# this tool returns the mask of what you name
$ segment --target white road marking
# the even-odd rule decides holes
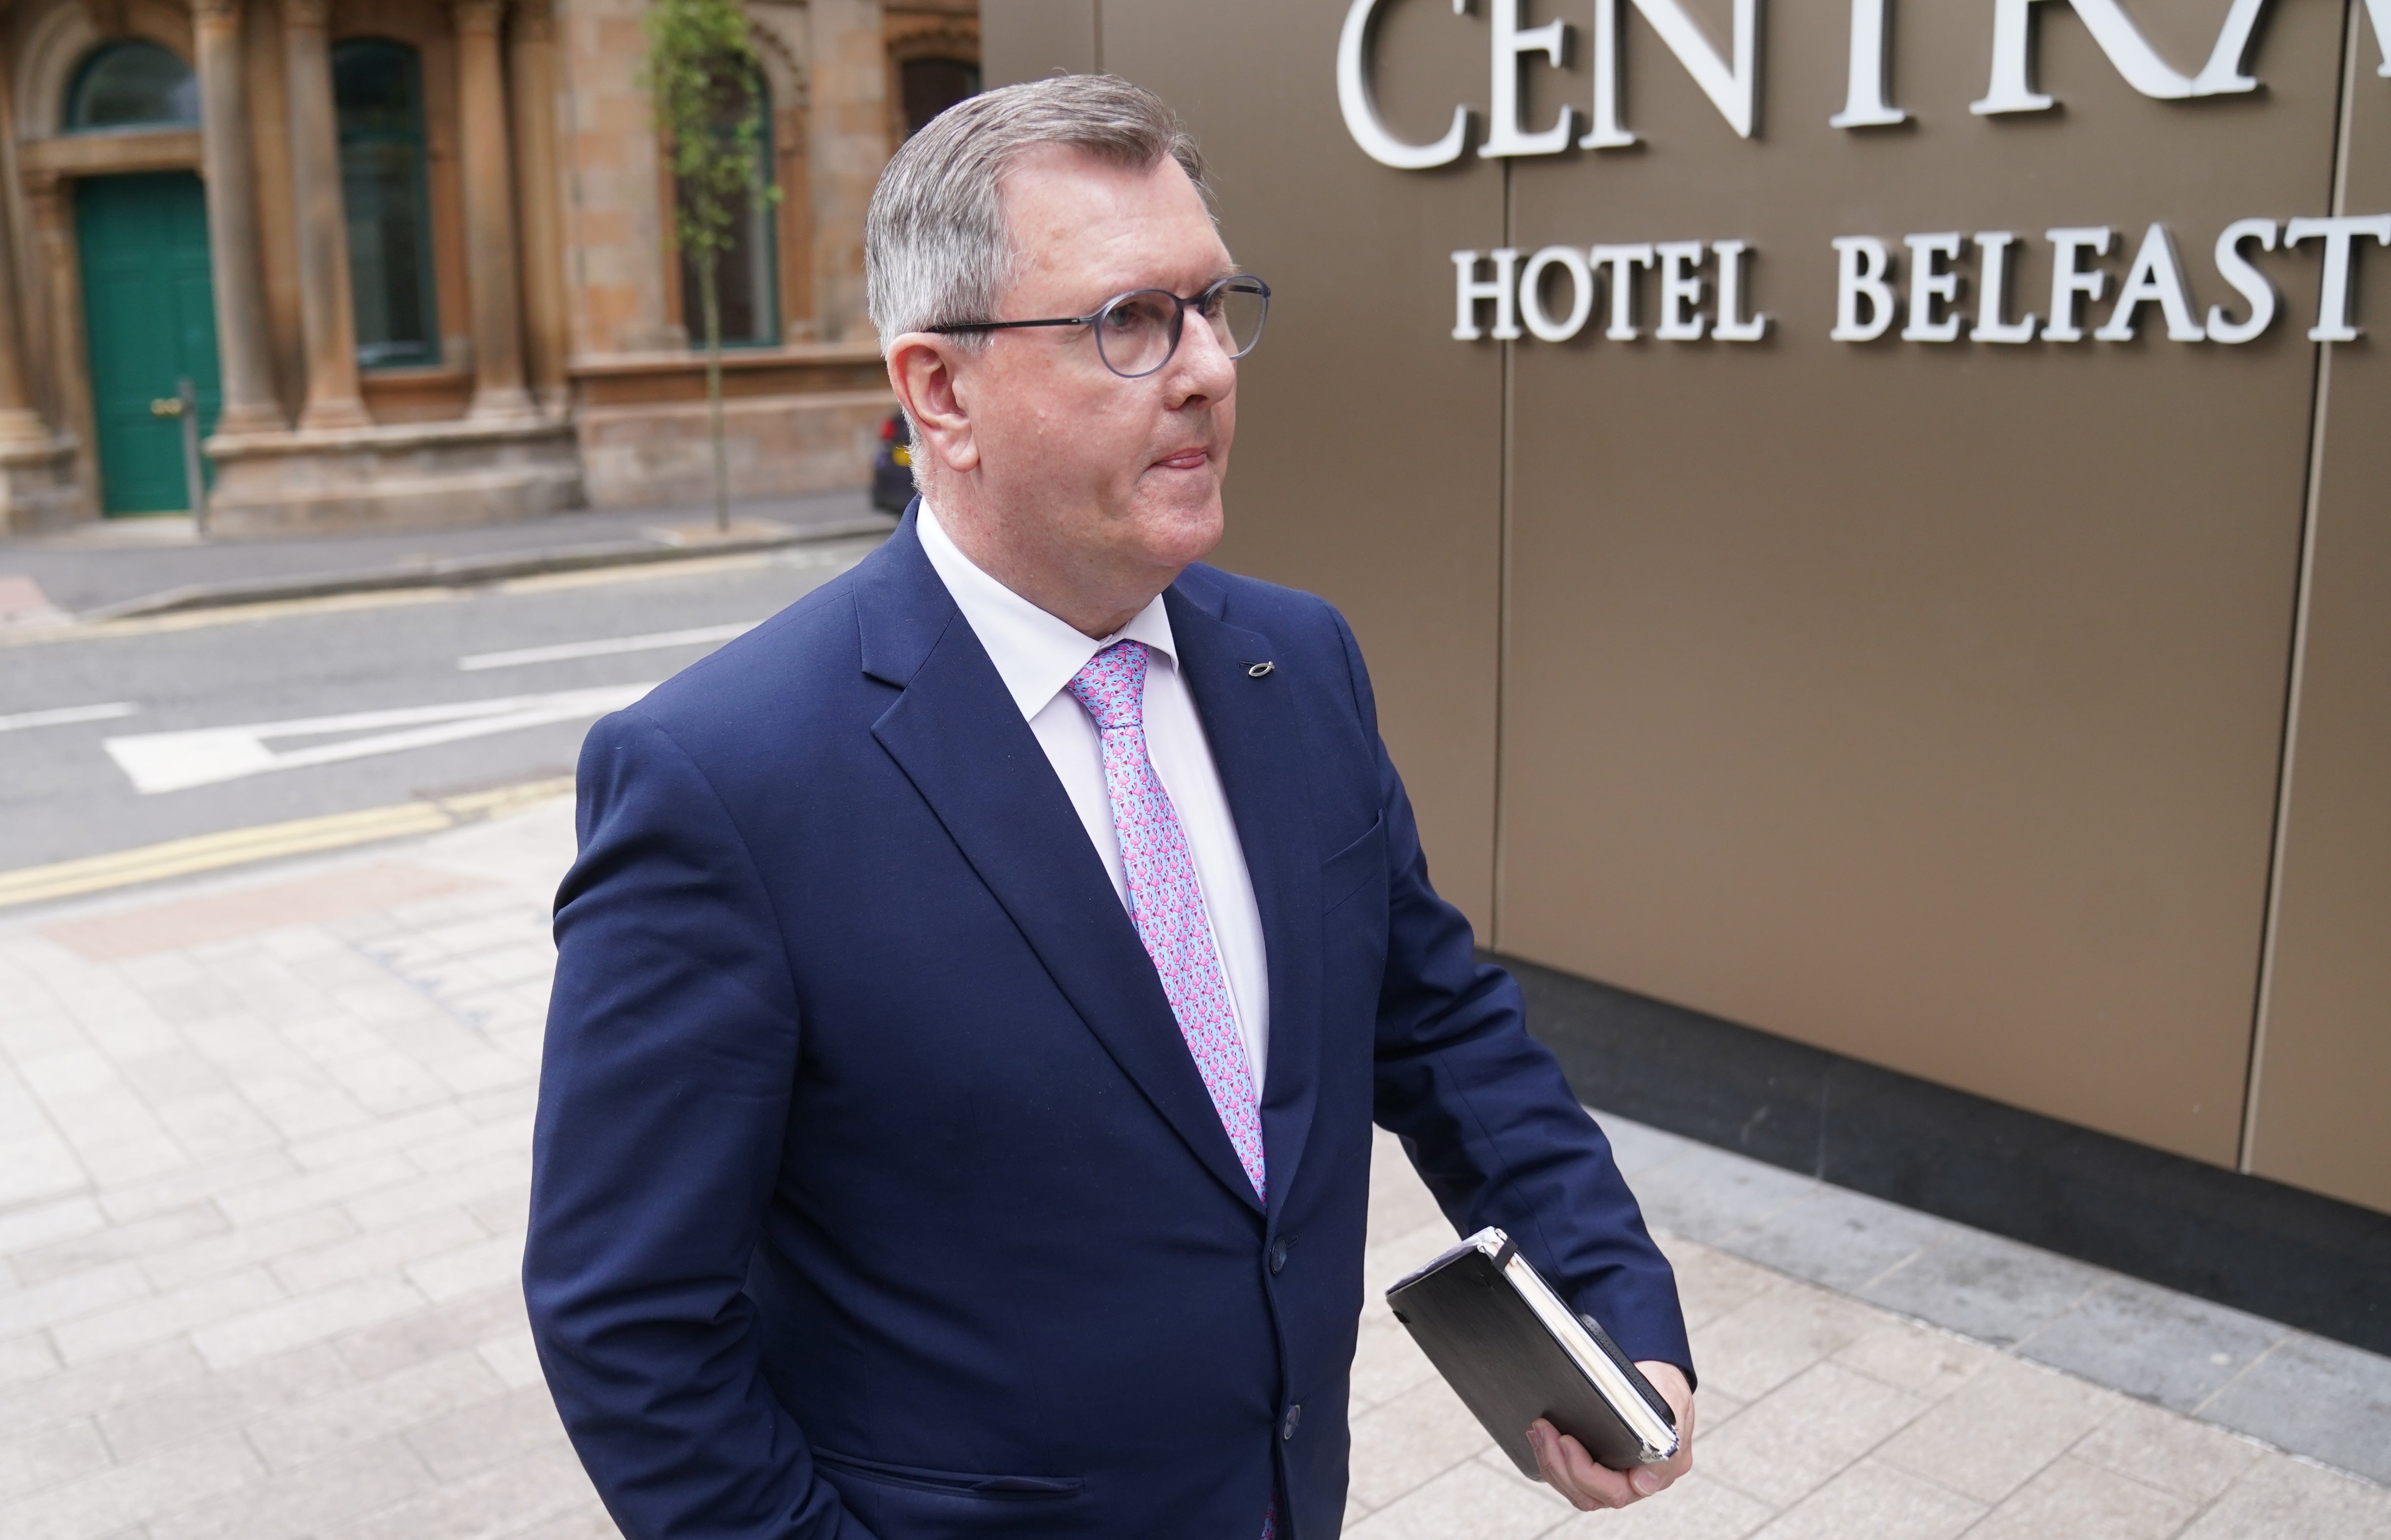
[[[118,718],[136,714],[140,708],[136,703],[117,702],[80,706],[49,709],[0,717],[0,731]]]
[[[627,637],[604,639],[469,655],[458,659],[457,666],[460,671],[474,671],[690,645],[727,641],[754,628],[753,622],[730,624]]]
[[[131,735],[105,740],[103,746],[141,794],[149,795],[225,782],[265,772],[351,760],[601,715],[632,704],[654,687],[652,682],[238,726]],[[355,732],[369,735],[284,751],[268,747],[268,741]]]

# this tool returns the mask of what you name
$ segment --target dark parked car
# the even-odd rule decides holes
[[[872,499],[875,507],[893,513],[901,513],[914,496],[915,488],[911,466],[909,428],[902,411],[892,414],[882,426],[879,446],[873,457]]]

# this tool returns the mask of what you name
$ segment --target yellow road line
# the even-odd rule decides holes
[[[298,855],[319,852],[413,835],[431,833],[493,817],[572,791],[573,778],[562,776],[495,790],[276,823],[165,842],[112,853],[0,873],[0,909]]]

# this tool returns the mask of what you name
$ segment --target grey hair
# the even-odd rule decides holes
[[[1006,173],[1027,152],[1049,143],[1068,146],[1111,164],[1148,172],[1168,156],[1178,163],[1211,207],[1200,150],[1168,106],[1150,91],[1113,75],[1077,73],[1003,86],[966,99],[937,116],[898,149],[878,180],[866,217],[865,257],[868,316],[883,342],[932,326],[991,318],[1017,274],[1017,254],[1002,203]],[[957,335],[960,345],[985,345],[987,333]]]

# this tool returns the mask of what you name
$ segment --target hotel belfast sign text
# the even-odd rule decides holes
[[[2359,336],[2350,303],[2355,267],[2367,245],[2391,247],[2391,213],[2281,218],[2256,214],[2204,233],[2222,290],[2204,312],[2187,278],[2174,232],[2162,221],[2138,230],[2073,224],[2040,232],[1958,230],[1836,236],[1836,341],[1865,343],[1888,335],[1926,343],[2130,341],[2146,330],[2178,343],[2245,343],[2268,331],[2281,307],[2265,261],[2304,245],[2321,253],[2320,294],[2306,335],[2318,342],[2348,342]],[[1681,239],[1454,251],[1454,339],[1569,341],[1596,323],[1607,339],[1754,343],[1768,335],[1773,319],[1751,305],[1751,241]],[[1679,0],[1592,0],[1592,102],[1583,131],[1574,103],[1540,127],[1524,124],[1520,85],[1527,69],[1561,66],[1569,56],[1572,24],[1561,19],[1523,26],[1521,0],[1488,0],[1491,79],[1486,122],[1475,155],[1489,159],[1624,149],[1639,143],[1622,113],[1621,28],[1632,9],[1739,137],[1760,136],[1758,42],[1764,0],[1733,0],[1732,36],[1722,49]],[[2070,7],[2117,74],[2143,97],[2191,103],[2260,90],[2254,55],[2271,0],[2226,0],[2213,48],[2194,71],[2183,72],[2149,41],[2120,0],[1989,0],[1989,80],[1967,111],[1986,118],[2052,111],[2057,85],[2036,78],[2037,17]],[[1473,140],[1473,112],[1456,106],[1444,134],[1427,143],[1400,138],[1382,119],[1372,81],[1375,32],[1389,0],[1351,0],[1336,60],[1338,100],[1349,134],[1370,158],[1398,170],[1427,170],[1461,162]],[[1826,126],[1851,134],[1908,123],[1890,78],[1888,42],[1895,0],[1851,0],[1847,100]],[[2010,293],[2029,262],[2048,276],[2047,315],[2012,311]],[[2391,77],[2391,0],[2362,0],[2379,54],[2378,74]],[[2112,256],[2126,262],[2120,277],[2100,264]]]

